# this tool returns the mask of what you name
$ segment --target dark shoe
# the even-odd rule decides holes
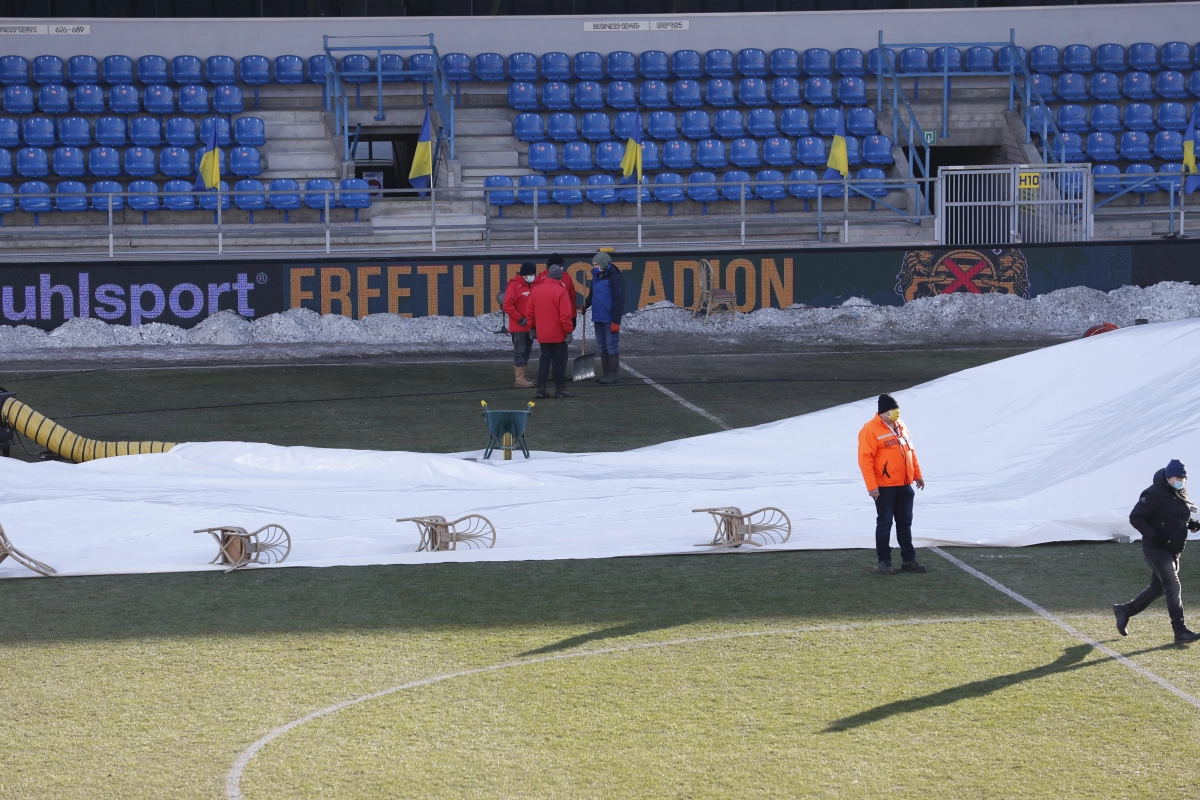
[[[601,367],[597,372],[594,378],[595,381],[603,383],[609,371],[609,354],[605,352],[599,352],[598,355]]]
[[[880,574],[889,575],[895,574],[895,571],[891,564],[886,562],[879,562],[878,565],[877,570]]]
[[[550,397],[546,392],[544,387],[537,387],[534,399],[546,399]]]
[[[604,376],[599,381],[601,384],[610,385],[618,383],[619,361],[619,353],[610,353],[607,358]]]
[[[914,561],[903,562],[901,567],[902,571],[917,573],[923,573],[927,572],[927,568],[914,560]]]
[[[555,391],[554,398],[561,399],[572,398],[576,396],[575,394],[568,391],[564,388],[560,388]]]
[[[1128,636],[1127,625],[1130,617],[1125,608],[1124,604],[1115,604],[1113,607],[1113,612],[1115,616],[1116,628],[1119,634],[1123,636]]]
[[[1200,640],[1200,634],[1190,631],[1183,622],[1177,625],[1173,625],[1175,632],[1174,640],[1176,644],[1185,644]]]

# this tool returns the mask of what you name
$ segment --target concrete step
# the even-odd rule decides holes
[[[516,150],[519,143],[510,135],[464,135],[459,132],[456,136],[456,148],[458,152],[471,151],[497,151]]]
[[[456,123],[460,121],[473,121],[504,118],[509,120],[514,119],[517,113],[516,109],[506,108],[473,108],[461,106],[455,109],[455,115]]]
[[[330,152],[323,153],[268,153],[266,157],[266,167],[275,172],[286,171],[316,171],[340,173],[339,164]]]
[[[465,171],[468,168],[479,168],[518,167],[518,153],[514,151],[465,151],[459,150],[458,157]]]
[[[370,209],[363,212],[367,217],[411,217],[428,220],[430,216],[430,201],[426,199],[413,199],[399,200],[393,199],[374,202]],[[475,200],[439,200],[437,204],[439,223],[444,215],[463,214],[476,214],[483,213],[483,204]]]
[[[372,215],[370,222],[373,228],[395,227],[406,228],[421,228],[427,230],[430,226],[431,215],[427,211],[424,215],[414,214],[408,214],[401,216],[388,216]],[[486,224],[486,215],[482,213],[474,214],[457,213],[451,214],[438,213],[437,218],[437,223],[439,230],[443,227],[468,227],[483,228]]]
[[[265,183],[277,179],[288,178],[299,181],[303,185],[306,180],[323,178],[332,180],[336,182],[341,180],[340,171],[335,169],[323,170],[316,169],[312,170],[300,170],[290,169],[288,170],[264,170],[258,178]]]
[[[265,126],[266,134],[269,139],[328,139],[327,130],[323,122],[317,122],[267,122]]]
[[[326,153],[332,152],[329,141],[324,139],[307,138],[303,139],[281,138],[268,138],[266,144],[265,151],[275,153],[291,152],[296,153],[304,152],[313,153],[321,152]]]
[[[460,120],[456,116],[455,125],[456,137],[461,136],[512,136],[512,121],[508,119]]]
[[[506,175],[510,177],[516,178],[524,175],[533,174],[533,170],[522,167],[504,167],[484,168],[474,167],[470,168],[464,167],[462,171],[462,176],[465,186],[467,180],[471,178],[479,178],[480,182],[474,185],[482,185],[482,179],[494,175]]]
[[[273,122],[280,123],[323,123],[323,112],[311,110],[289,109],[264,109],[252,110],[248,109],[243,116],[255,116],[261,118],[269,125]]]

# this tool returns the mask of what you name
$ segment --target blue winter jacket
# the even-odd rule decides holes
[[[593,280],[591,290],[585,301],[584,310],[591,308],[593,322],[606,323],[620,323],[625,307],[625,291],[623,275],[615,265],[611,264]]]

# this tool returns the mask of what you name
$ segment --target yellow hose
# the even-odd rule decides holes
[[[151,441],[135,442],[103,442],[81,437],[40,414],[13,397],[8,397],[0,408],[0,418],[20,434],[75,464],[107,457],[166,452],[174,447],[175,443]]]

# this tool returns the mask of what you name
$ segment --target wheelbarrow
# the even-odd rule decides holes
[[[525,438],[525,432],[529,417],[535,404],[529,402],[526,410],[489,410],[486,401],[481,401],[484,416],[488,429],[489,437],[483,458],[488,459],[497,446],[504,450],[504,460],[511,460],[513,449],[519,446],[525,458],[529,459],[530,455]]]

